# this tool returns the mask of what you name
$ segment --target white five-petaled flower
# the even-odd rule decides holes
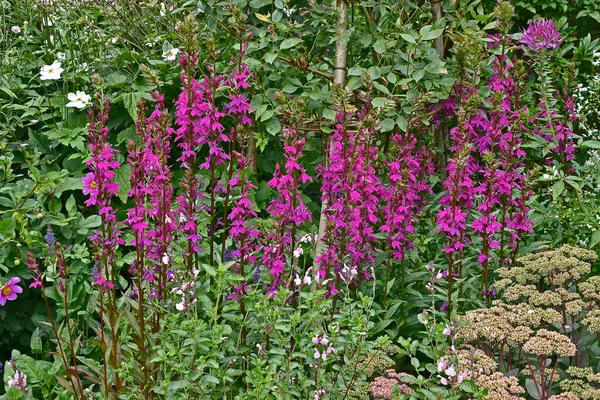
[[[67,97],[71,101],[65,105],[67,106],[65,107],[75,107],[79,109],[82,109],[86,107],[89,103],[91,99],[91,96],[82,91],[76,91],[76,93],[69,93]]]
[[[55,61],[50,65],[45,65],[41,67],[40,74],[40,80],[55,80],[60,79],[60,75],[64,70],[61,66],[61,62]]]
[[[164,52],[162,56],[165,61],[172,61],[176,59],[179,52],[180,51],[179,48],[172,48],[165,52]]]
[[[11,32],[17,34],[18,34],[22,31],[21,30],[19,26],[12,26],[11,28]]]

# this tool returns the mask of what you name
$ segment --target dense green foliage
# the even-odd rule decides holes
[[[17,276],[24,291],[0,306],[0,362],[4,363],[0,398],[365,399],[550,398],[565,391],[579,398],[593,398],[594,379],[584,386],[540,377],[548,363],[561,378],[594,376],[600,357],[595,309],[600,238],[600,5],[597,0],[563,1],[392,1],[330,2],[269,0],[233,1],[132,1],[0,0],[0,288],[10,293],[10,279]],[[209,168],[190,170],[180,163],[182,139],[155,139],[160,132],[180,128],[181,94],[189,93],[193,77],[213,90],[207,103],[222,113],[223,131],[233,139],[219,144],[227,155],[221,165],[213,158]],[[136,154],[160,154],[174,194],[168,205],[177,226],[163,253],[144,261],[152,246],[140,249],[130,213],[151,203],[134,185],[156,183],[155,168],[136,173]],[[88,177],[99,157],[90,146],[90,115],[98,130],[104,126],[104,100],[109,103],[107,140],[115,150],[114,182],[120,185],[111,202],[117,223],[112,224],[89,197],[99,183]],[[514,352],[505,357],[497,339],[469,337],[460,324],[503,309],[520,315],[525,322],[498,322],[498,326],[529,330],[527,338],[509,343]],[[552,18],[565,41],[538,53],[526,45],[526,29],[535,18]],[[538,293],[555,290],[553,276],[569,272],[562,299],[541,299],[535,312],[551,309],[565,313],[564,320],[541,317],[532,322],[526,305]],[[201,252],[194,250],[185,226],[190,218],[178,209],[192,181],[203,195],[193,199]],[[575,350],[521,357],[520,347],[531,349],[547,331],[559,345],[566,336]],[[135,268],[145,262],[168,266],[155,297]],[[308,216],[288,224],[271,207],[292,192],[291,210],[305,204]],[[242,227],[257,231],[257,238],[232,235],[231,210],[238,207],[246,212]],[[458,240],[443,215],[452,206],[463,207],[465,225]],[[522,282],[515,271],[527,270],[539,251],[549,255],[549,270],[522,273],[534,280]],[[325,186],[335,160],[350,166],[335,178],[351,189],[334,195],[337,185]],[[319,277],[321,246],[334,250],[338,267]],[[508,146],[486,146],[487,132],[496,131],[518,138]],[[106,237],[108,231],[123,229],[123,243],[99,245],[90,236]],[[392,205],[391,191],[402,196],[414,182],[417,201]],[[466,373],[465,354],[476,354],[484,374]],[[491,177],[496,170],[512,176],[504,193]],[[247,113],[231,111],[234,96],[246,98],[251,108]],[[194,148],[200,161],[212,159],[214,148],[205,143]],[[111,266],[114,288],[97,284],[105,265]],[[164,124],[145,131],[154,110],[168,115]],[[326,196],[329,203],[343,204],[348,214],[320,210]],[[275,274],[269,251],[285,260],[285,273]],[[294,175],[292,189],[272,182],[281,173]],[[299,181],[288,161],[299,155],[298,166],[310,179]],[[355,236],[342,224],[370,219]],[[502,228],[476,228],[484,216],[498,221]],[[397,243],[390,222],[400,215],[404,218]],[[576,274],[558,258],[562,250],[581,271]],[[325,236],[315,239],[322,218],[330,218]],[[46,80],[48,68],[58,61],[63,71]],[[345,68],[338,65],[341,44],[346,43]],[[334,83],[339,69],[346,71],[344,87]],[[26,388],[14,383],[19,371],[27,376]],[[236,74],[244,75],[250,87],[238,85]],[[347,26],[339,21],[346,6]],[[454,172],[469,171],[453,182]],[[345,152],[335,153],[336,139]],[[554,253],[545,250],[569,244]]]

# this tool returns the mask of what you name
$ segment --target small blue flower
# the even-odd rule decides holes
[[[46,244],[47,244],[49,249],[52,250],[53,250],[56,242],[56,239],[54,234],[50,225],[48,223],[47,228],[47,232],[45,236],[44,236]]]

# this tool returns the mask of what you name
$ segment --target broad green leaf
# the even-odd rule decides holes
[[[284,40],[283,40],[280,45],[280,49],[286,49],[291,48],[303,42],[303,40],[299,38],[289,38]]]

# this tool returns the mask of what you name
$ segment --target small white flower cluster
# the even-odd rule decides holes
[[[312,279],[310,275],[309,274],[312,268],[313,267],[309,268],[308,268],[305,274],[304,278],[301,279],[297,273],[296,273],[294,281],[295,285],[299,288],[302,284],[309,285],[312,283]]]
[[[593,57],[592,64],[594,66],[600,66],[600,52],[595,52],[597,53],[593,53]]]
[[[194,290],[196,286],[196,282],[184,282],[179,289],[176,288],[171,291],[182,296],[181,301],[176,304],[175,308],[179,311],[186,311],[189,306],[196,304],[197,300],[193,297],[195,297],[195,292]],[[200,271],[197,269],[193,269],[192,272],[195,278],[199,275]],[[190,298],[187,300],[186,296]],[[192,299],[193,298],[191,301],[189,299]]]
[[[303,248],[299,246],[298,248],[293,251],[293,254],[294,258],[298,258],[304,253]]]
[[[315,346],[314,351],[314,355],[315,360],[323,359],[321,360],[325,361],[330,354],[336,350],[329,344],[328,336],[325,334],[321,335],[318,335],[312,338],[312,342]],[[320,352],[318,346],[321,346],[321,350]],[[325,350],[324,346],[328,346]]]
[[[310,235],[312,234],[307,234],[303,236],[299,239],[300,244],[301,243],[306,243],[317,242],[318,240],[318,234]]]
[[[319,389],[317,390],[316,390],[314,395],[313,400],[321,400],[325,394],[325,389]]]
[[[356,266],[352,266],[350,269],[345,263],[344,266],[340,272],[340,278],[343,282],[350,283],[358,273],[357,268]]]
[[[447,385],[450,383],[455,382],[459,384],[463,382],[465,375],[464,373],[457,373],[454,364],[448,365],[445,361],[441,360],[438,363],[438,369],[440,381],[443,385]],[[442,373],[446,376],[441,375]]]

